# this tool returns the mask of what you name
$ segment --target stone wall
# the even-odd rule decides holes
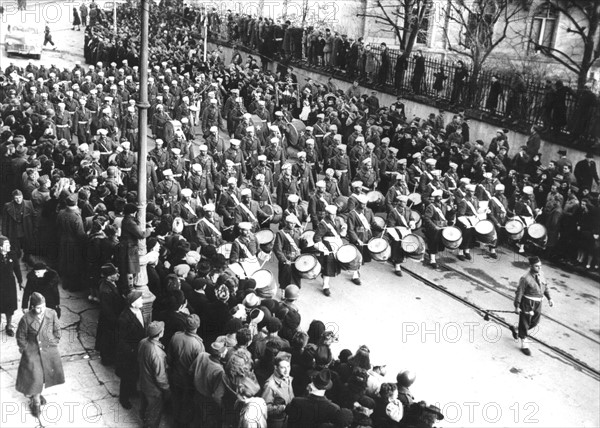
[[[566,148],[557,144],[548,141],[542,140],[540,150],[542,154],[542,164],[546,165],[550,161],[558,158],[557,151],[562,148],[566,149],[568,153],[568,158],[572,161],[574,165],[580,160],[585,158],[585,152],[571,148]],[[487,146],[495,135],[498,126],[490,124],[486,122],[474,119],[470,119],[470,139],[474,141],[479,139],[484,141]],[[406,115],[409,120],[415,117],[426,118],[431,113],[437,113],[437,109],[431,106],[409,100],[404,100]],[[327,83],[328,75],[314,71],[305,69],[295,66],[295,73],[301,86],[307,77],[313,78],[316,82]],[[518,132],[511,131],[508,135],[509,142],[511,147],[510,156],[516,154],[519,146],[527,144],[528,135]],[[396,96],[378,91],[378,97],[382,106],[389,105],[396,101]],[[346,90],[352,83],[340,79],[334,78],[333,80],[339,89]],[[223,46],[226,64],[229,64],[232,56],[232,51],[228,46]],[[452,119],[452,113],[446,112],[446,124]],[[274,73],[277,65],[272,62],[271,69]],[[242,53],[242,57],[246,58],[248,54]],[[364,92],[371,91],[365,87]]]

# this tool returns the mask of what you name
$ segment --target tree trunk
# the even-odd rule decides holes
[[[475,108],[479,108],[479,102],[481,97],[479,91],[478,79],[482,69],[482,65],[474,61],[468,83],[467,94],[466,106]]]

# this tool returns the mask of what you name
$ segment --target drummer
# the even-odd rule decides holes
[[[326,213],[325,217],[319,221],[318,226],[315,230],[314,240],[316,249],[321,253],[320,259],[320,263],[322,267],[323,285],[323,292],[325,296],[331,296],[330,285],[330,278],[336,276],[342,271],[339,263],[335,257],[336,252],[343,244],[341,236],[344,234],[342,222],[336,218],[337,206],[333,205],[328,205],[325,209]],[[359,270],[362,263],[362,257],[359,251],[358,257],[351,267],[356,269],[353,274],[353,282],[360,284],[360,275]]]
[[[363,181],[363,186],[371,190],[376,190],[378,183],[378,178],[376,173],[373,167],[371,158],[366,158],[361,162],[362,166],[357,172],[354,178],[354,181]]]
[[[273,182],[273,173],[271,169],[267,165],[267,158],[265,154],[257,156],[258,164],[252,171],[252,176],[255,177],[255,181],[257,181],[259,175],[263,177],[264,183],[269,193],[273,193],[275,189]]]
[[[509,213],[508,200],[504,194],[505,188],[504,184],[498,183],[495,187],[493,196],[490,198],[489,207],[490,212],[488,215],[488,219],[494,224],[498,238],[498,240],[503,239],[504,233],[504,227],[507,221]]]
[[[276,137],[274,137],[269,140],[270,144],[265,150],[264,154],[266,158],[268,166],[271,168],[273,175],[273,182],[276,183],[278,182],[280,177],[282,164],[286,160],[285,154],[279,145],[280,140]],[[260,160],[259,163],[260,166]]]
[[[222,234],[225,227],[222,218],[215,213],[215,205],[211,203],[205,204],[202,208],[203,212],[203,217],[196,226],[196,237],[201,247],[205,247],[211,245],[217,248],[225,243],[225,241]]]
[[[442,179],[446,189],[451,192],[454,193],[458,186],[459,178],[457,172],[458,165],[454,162],[449,162],[449,168],[445,173]]]
[[[371,209],[367,207],[368,199],[366,195],[362,194],[357,196],[358,204],[353,210],[348,213],[347,221],[348,225],[348,238],[351,244],[355,245],[362,254],[364,262],[371,262],[371,257],[367,245],[369,241],[373,238],[373,233],[381,230],[379,225],[375,222],[375,218]],[[355,284],[360,285],[361,281],[359,276],[355,274]]]
[[[454,195],[456,203],[458,204],[465,197],[467,192],[466,190],[466,186],[471,184],[471,180],[467,177],[461,177],[458,184],[458,188],[454,191]]]
[[[280,224],[280,229],[285,228],[286,224],[286,219],[290,214],[294,215],[298,219],[300,223],[305,223],[308,219],[308,214],[303,206],[299,205],[300,199],[298,195],[288,195],[287,206],[282,215],[282,220]]]
[[[340,216],[345,216],[353,210],[359,205],[358,197],[363,194],[363,181],[355,181],[351,183],[351,190],[352,192],[349,197],[347,202],[346,207],[341,213],[340,211]]]
[[[226,160],[231,160],[235,169],[240,177],[246,177],[246,164],[244,161],[244,155],[240,148],[241,141],[237,139],[230,139],[230,146],[227,150],[224,155]]]
[[[186,188],[181,190],[181,199],[173,206],[173,216],[182,218],[184,222],[184,237],[190,241],[190,234],[186,233],[190,230],[193,230],[201,215],[200,211],[200,207],[198,204],[197,199],[192,198],[193,193],[192,189]]]
[[[519,253],[524,253],[524,244],[528,236],[527,229],[530,225],[534,223],[541,210],[537,205],[534,197],[533,196],[533,187],[529,186],[523,186],[522,195],[520,199],[515,202],[515,214],[524,225],[525,228],[525,232],[522,239],[518,242],[519,249]]]
[[[276,233],[275,241],[273,251],[278,260],[278,279],[279,285],[282,290],[286,288],[289,284],[294,284],[301,288],[301,277],[299,273],[295,268],[294,263],[295,259],[301,254],[300,245],[300,239],[301,233],[296,226],[301,226],[300,221],[294,214],[288,214],[284,220],[284,227]]]
[[[326,192],[326,181],[321,180],[316,183],[316,191],[314,195],[309,199],[308,209],[311,220],[312,220],[313,230],[317,230],[319,222],[320,222],[325,218],[326,214],[326,207],[333,204],[333,200],[331,195]]]
[[[396,200],[398,196],[402,195],[407,196],[411,193],[406,183],[404,175],[400,175],[392,187],[390,187],[387,193],[385,198],[386,208],[386,212],[391,212],[396,205]]]
[[[298,182],[296,178],[292,174],[292,167],[291,163],[285,163],[282,168],[282,174],[277,183],[276,196],[276,203],[281,206],[286,206],[287,197],[291,194],[300,194]]]
[[[458,203],[457,214],[457,225],[461,230],[463,239],[459,249],[458,259],[462,261],[472,259],[470,252],[470,249],[474,247],[475,241],[475,226],[479,220],[478,214],[479,206],[479,201],[474,195],[476,188],[474,184],[470,184],[465,187],[466,193],[464,198]]]
[[[242,222],[237,225],[240,233],[238,237],[233,241],[230,258],[230,263],[239,263],[250,262],[255,263],[260,250],[259,243],[255,235],[251,231],[253,225],[249,222]]]
[[[454,213],[453,209],[442,200],[443,192],[440,190],[436,190],[432,194],[433,201],[425,208],[424,217],[424,228],[430,260],[430,266],[435,269],[437,267],[436,254],[444,249],[442,241],[442,230],[449,225],[449,222],[453,219]]]
[[[269,226],[269,221],[273,216],[264,212],[257,201],[252,200],[252,189],[248,188],[241,189],[241,203],[236,207],[235,214],[236,225],[242,222],[250,222],[252,225],[252,232],[255,233],[262,228]]]
[[[350,162],[348,157],[346,153],[347,146],[343,144],[339,144],[336,148],[336,156],[332,159],[330,165],[336,172],[336,177],[338,180],[338,184],[340,191],[343,196],[349,196],[349,176]]]
[[[258,203],[260,208],[264,207],[265,205],[270,203],[271,199],[270,192],[266,184],[265,179],[265,175],[259,173],[254,177],[252,189],[252,199]]]
[[[328,168],[325,172],[324,180],[326,185],[326,191],[332,198],[334,200],[341,195],[338,184],[338,180],[334,176],[335,172],[332,168]]]
[[[416,227],[415,222],[411,217],[412,211],[407,206],[408,199],[407,195],[400,194],[395,197],[392,210],[389,212],[386,221],[386,226],[390,238],[391,254],[391,260],[394,264],[394,271],[397,276],[402,276],[402,272],[400,264],[404,261],[405,254],[400,241]]]
[[[217,206],[217,211],[219,215],[221,215],[226,226],[233,226],[235,223],[235,214],[236,208],[239,204],[241,199],[241,195],[240,191],[237,187],[237,179],[234,177],[229,177],[227,181],[227,187],[220,195]]]

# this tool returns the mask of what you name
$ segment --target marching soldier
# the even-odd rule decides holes
[[[315,144],[314,140],[310,139],[306,141],[306,148],[305,150],[307,163],[311,171],[311,174],[313,178],[313,182],[317,182],[317,176],[321,171],[321,159],[319,155],[319,151],[315,148]]]
[[[299,203],[300,199],[298,195],[289,195],[287,199],[287,205],[283,212],[282,216],[282,220],[280,224],[280,228],[285,228],[285,219],[288,215],[293,214],[300,223],[305,223],[308,219],[308,214],[305,210]]]
[[[400,176],[400,177],[395,183],[392,187],[390,187],[385,197],[386,210],[388,213],[391,212],[396,205],[396,200],[400,195],[407,196],[411,193],[406,183],[404,176]]]
[[[230,160],[238,175],[241,178],[246,176],[246,165],[243,152],[240,149],[240,140],[236,139],[230,139],[230,146],[227,150],[224,155],[225,161]]]
[[[475,196],[481,201],[490,201],[495,191],[495,186],[500,182],[496,179],[494,182],[493,176],[491,172],[485,172],[483,175],[484,180],[477,185]]]
[[[433,201],[426,207],[423,218],[425,235],[429,254],[429,261],[432,268],[437,268],[436,256],[438,252],[444,249],[442,241],[442,230],[450,224],[454,216],[454,210],[442,201],[443,191],[437,190],[432,193]]]
[[[301,151],[297,153],[298,162],[292,166],[292,176],[295,177],[298,183],[299,191],[300,198],[304,200],[308,200],[310,195],[314,190],[315,187],[312,173],[306,161],[306,153]]]
[[[171,148],[171,157],[167,163],[168,169],[172,170],[172,177],[182,185],[185,183],[186,173],[186,165],[184,160],[181,155],[181,149],[177,148]]]
[[[361,162],[362,166],[357,172],[354,178],[354,181],[363,181],[363,186],[371,190],[375,190],[377,188],[378,180],[377,182],[378,177],[372,166],[372,162],[370,158],[366,158]]]
[[[255,233],[262,228],[264,224],[268,222],[272,216],[265,213],[256,201],[252,200],[252,189],[246,188],[240,191],[241,199],[241,203],[235,208],[235,223],[239,224],[242,222],[248,222],[252,224],[252,232]]]
[[[79,101],[79,106],[75,112],[73,116],[72,130],[73,134],[77,136],[78,144],[87,143],[91,143],[91,134],[90,130],[92,118],[92,113],[86,106],[86,99],[82,97]]]
[[[470,184],[465,187],[466,191],[465,197],[458,203],[457,214],[457,224],[462,232],[462,242],[459,248],[459,253],[457,257],[462,261],[467,260],[471,260],[470,249],[474,247],[475,239],[475,226],[479,220],[478,214],[479,204],[479,200],[473,195],[476,189],[475,185]]]
[[[412,218],[412,213],[411,209],[407,207],[408,197],[402,194],[398,194],[394,199],[393,207],[389,212],[386,221],[386,225],[388,233],[392,239],[390,240],[391,252],[391,260],[394,265],[395,274],[402,277],[402,272],[400,264],[404,261],[405,254],[401,244],[403,238],[416,228],[415,222]]]
[[[203,206],[202,209],[204,215],[200,221],[196,224],[196,238],[201,247],[205,247],[211,245],[217,248],[225,243],[223,237],[223,233],[225,226],[222,219],[215,212],[215,204],[210,203]]]
[[[134,151],[139,151],[138,142],[138,117],[136,113],[135,107],[129,106],[127,109],[127,114],[124,116],[123,121],[122,131],[121,135],[129,141],[133,145]]]
[[[296,226],[301,226],[299,219],[293,214],[287,214],[284,218],[284,225],[276,234],[273,251],[278,260],[278,279],[279,285],[282,290],[286,288],[289,284],[294,284],[301,288],[301,277],[294,265],[294,261],[301,254],[300,245],[300,238],[301,234],[298,230]]]
[[[66,105],[62,102],[57,104],[58,108],[55,115],[53,119],[56,127],[56,136],[58,140],[62,139],[66,139],[70,144],[72,139],[70,130],[72,126],[71,114],[65,110]]]
[[[324,219],[326,215],[326,207],[332,205],[333,205],[333,200],[331,195],[326,192],[326,185],[325,181],[321,180],[316,183],[316,189],[315,193],[309,200],[309,204],[308,209],[311,220],[312,220],[313,230],[316,230],[320,221]]]
[[[135,153],[130,150],[131,144],[129,141],[123,141],[120,146],[122,151],[116,154],[115,161],[118,168],[119,168],[124,185],[129,189],[134,189],[137,184],[137,157]]]
[[[155,108],[155,112],[152,116],[151,121],[151,128],[155,138],[165,139],[164,130],[166,123],[172,119],[169,114],[164,111],[164,106],[161,104],[157,104]]]
[[[326,191],[331,197],[334,202],[341,194],[339,188],[337,179],[334,176],[335,172],[332,168],[328,168],[325,173],[324,181],[326,185]]]
[[[157,139],[155,142],[155,148],[150,151],[149,154],[152,158],[156,164],[158,171],[162,171],[166,169],[167,163],[169,159],[169,154],[166,148],[163,147],[164,144],[162,139]]]
[[[449,168],[445,173],[442,179],[445,187],[449,192],[454,193],[458,186],[459,180],[457,172],[458,165],[454,162],[449,162]]]
[[[267,164],[273,172],[273,183],[278,183],[281,173],[281,169],[282,165],[286,158],[285,154],[279,145],[280,140],[276,137],[270,139],[270,144],[265,150],[264,154],[267,160]]]
[[[325,296],[331,296],[330,285],[330,278],[338,275],[341,271],[341,266],[334,255],[343,244],[342,237],[346,235],[347,230],[341,219],[336,216],[338,208],[334,205],[328,205],[325,209],[326,215],[318,222],[314,237],[315,247],[320,253],[320,262],[322,267],[323,285],[322,289]],[[353,282],[360,284],[360,275],[359,271],[362,264],[362,257],[360,251],[356,259],[351,263],[349,267],[353,272]]]
[[[286,163],[282,168],[282,174],[277,183],[276,194],[276,203],[281,206],[284,206],[288,196],[292,194],[300,195],[300,192],[298,183],[296,179],[292,174],[292,164]]]
[[[222,138],[219,137],[218,132],[218,126],[211,126],[209,130],[209,134],[205,140],[205,144],[208,148],[208,152],[216,163],[216,167],[219,168],[223,166],[225,154],[225,144]]]
[[[408,176],[409,174],[408,184],[414,188],[416,188],[420,182],[421,176],[426,169],[423,161],[421,160],[422,156],[421,152],[417,152],[412,155],[412,161],[411,165],[407,168]]]
[[[247,129],[247,133],[244,137],[241,142],[241,147],[243,155],[246,172],[252,171],[256,167],[258,163],[258,156],[262,154],[262,146],[257,136],[256,138],[254,127],[250,125]]]
[[[159,182],[156,188],[156,193],[157,197],[161,197],[163,200],[163,204],[162,206],[165,211],[172,214],[174,205],[179,199],[181,195],[181,187],[179,183],[173,178],[173,173],[170,169],[162,170],[162,174],[164,178],[163,180]]]
[[[227,179],[227,187],[220,194],[217,207],[217,212],[223,219],[226,226],[231,226],[235,225],[235,215],[236,207],[240,204],[241,196],[240,190],[237,187],[237,180],[234,176]]]
[[[275,189],[273,179],[273,174],[271,170],[267,165],[267,158],[265,154],[257,156],[258,164],[252,171],[252,176],[258,181],[258,176],[262,176],[264,180],[264,183],[269,194],[274,192]]]
[[[369,241],[373,238],[373,232],[381,230],[375,221],[373,211],[366,207],[368,201],[366,195],[362,194],[357,197],[359,205],[349,212],[347,217],[348,229],[348,240],[358,248],[362,255],[364,262],[371,262],[371,257],[367,245]],[[361,284],[360,276],[356,276],[353,280],[357,285]]]
[[[215,126],[219,128],[223,128],[221,114],[219,109],[217,106],[217,100],[214,98],[210,99],[210,104],[206,107],[202,113],[201,126],[204,135],[208,134],[211,127]]]
[[[335,157],[331,160],[330,166],[334,169],[336,173],[336,177],[338,181],[338,186],[342,195],[345,196],[349,196],[349,184],[350,180],[349,176],[350,166],[350,161],[346,153],[346,145],[341,144],[337,146],[337,153]]]
[[[193,197],[201,204],[204,205],[214,198],[213,185],[209,175],[203,171],[202,165],[198,163],[193,163],[190,172],[187,178],[186,183],[187,188],[191,189],[193,193]]]
[[[173,205],[172,215],[175,217],[182,217],[184,224],[184,228],[182,234],[188,241],[195,242],[196,235],[194,231],[201,216],[201,208],[196,199],[193,198],[193,191],[188,188],[181,189],[181,199]]]
[[[233,241],[231,250],[230,261],[232,264],[237,263],[256,263],[257,257],[259,256],[260,248],[258,241],[255,235],[251,232],[252,224],[248,222],[242,222],[238,224],[240,235]],[[245,272],[248,276],[252,273]],[[241,267],[245,270],[243,266]]]
[[[514,210],[516,215],[524,225],[525,232],[522,238],[518,243],[519,249],[519,253],[524,253],[524,244],[528,237],[527,228],[534,223],[537,217],[540,213],[541,209],[537,207],[536,201],[533,195],[533,187],[529,186],[524,186],[522,192],[521,198],[516,201]]]

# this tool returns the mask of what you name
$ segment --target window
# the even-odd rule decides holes
[[[423,17],[417,33],[416,44],[429,45],[432,27],[432,23],[435,17],[434,12],[433,2],[428,1],[420,7],[425,7],[425,11],[423,13]],[[419,9],[415,7],[412,12],[413,20],[416,21],[419,14]]]
[[[530,51],[536,52],[540,52],[541,47],[554,48],[554,39],[556,26],[558,15],[554,7],[550,5],[546,4],[541,6],[537,9],[533,19],[530,38]]]

